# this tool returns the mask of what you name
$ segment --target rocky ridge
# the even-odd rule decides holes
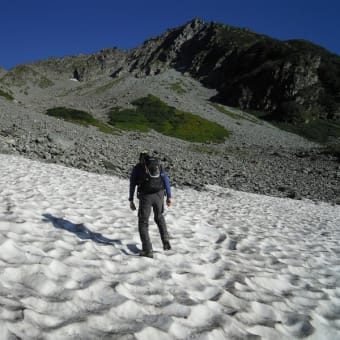
[[[73,57],[53,58],[26,65],[25,75],[32,78],[32,69],[45,77],[42,81],[45,86],[49,86],[47,79],[66,79],[73,78],[86,82],[96,80],[100,77],[110,77],[117,80],[129,75],[140,78],[156,75],[173,68],[200,81],[204,86],[217,90],[214,99],[227,105],[247,110],[260,111],[267,119],[302,123],[319,118],[340,122],[340,104],[338,94],[340,90],[340,57],[332,54],[321,47],[305,41],[297,40],[282,41],[244,29],[212,22],[207,23],[197,18],[182,26],[169,30],[160,36],[146,40],[142,46],[126,51],[115,48],[107,48],[88,56],[84,55]],[[22,76],[23,69],[12,69],[1,79],[1,83],[10,86]]]

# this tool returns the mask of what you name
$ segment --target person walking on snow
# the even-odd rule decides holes
[[[144,151],[139,155],[139,162],[133,168],[130,177],[129,198],[131,210],[136,210],[136,207],[134,203],[134,196],[136,185],[137,187],[137,198],[139,199],[138,220],[138,228],[140,237],[142,244],[142,251],[140,252],[140,256],[153,257],[153,250],[149,235],[149,219],[151,212],[151,208],[153,209],[154,219],[158,227],[164,250],[170,250],[171,246],[169,240],[169,236],[164,216],[163,217],[164,207],[164,196],[166,192],[166,202],[169,207],[172,203],[170,181],[165,171],[161,166],[158,158],[150,156],[148,152]]]

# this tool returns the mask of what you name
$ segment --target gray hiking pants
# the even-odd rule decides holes
[[[169,237],[165,220],[163,215],[164,207],[164,191],[159,191],[161,192],[150,194],[140,194],[139,199],[138,222],[138,227],[143,249],[145,251],[152,251],[152,246],[149,235],[149,219],[151,212],[152,207],[154,214],[154,220],[158,227],[161,239],[163,243],[169,241]]]

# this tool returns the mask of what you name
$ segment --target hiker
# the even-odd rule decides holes
[[[169,236],[165,220],[163,215],[164,207],[164,197],[166,192],[166,202],[169,207],[172,203],[170,183],[167,174],[161,166],[158,158],[150,156],[148,152],[144,151],[139,155],[139,162],[133,167],[130,178],[130,183],[129,198],[131,210],[136,210],[136,207],[134,203],[134,196],[136,185],[137,187],[137,198],[139,199],[138,220],[138,229],[142,244],[142,251],[140,252],[140,256],[153,257],[153,250],[149,235],[149,219],[151,212],[151,208],[153,208],[154,220],[158,227],[164,250],[170,250],[171,246],[169,240]]]

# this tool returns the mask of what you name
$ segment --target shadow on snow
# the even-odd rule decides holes
[[[49,221],[53,224],[55,228],[59,229],[63,229],[72,233],[76,234],[80,239],[84,240],[89,239],[95,242],[105,244],[116,244],[121,245],[121,241],[116,239],[110,239],[105,237],[99,233],[94,233],[83,224],[76,224],[64,219],[56,217],[50,214],[43,214],[42,216],[44,217],[43,221],[47,222]]]

